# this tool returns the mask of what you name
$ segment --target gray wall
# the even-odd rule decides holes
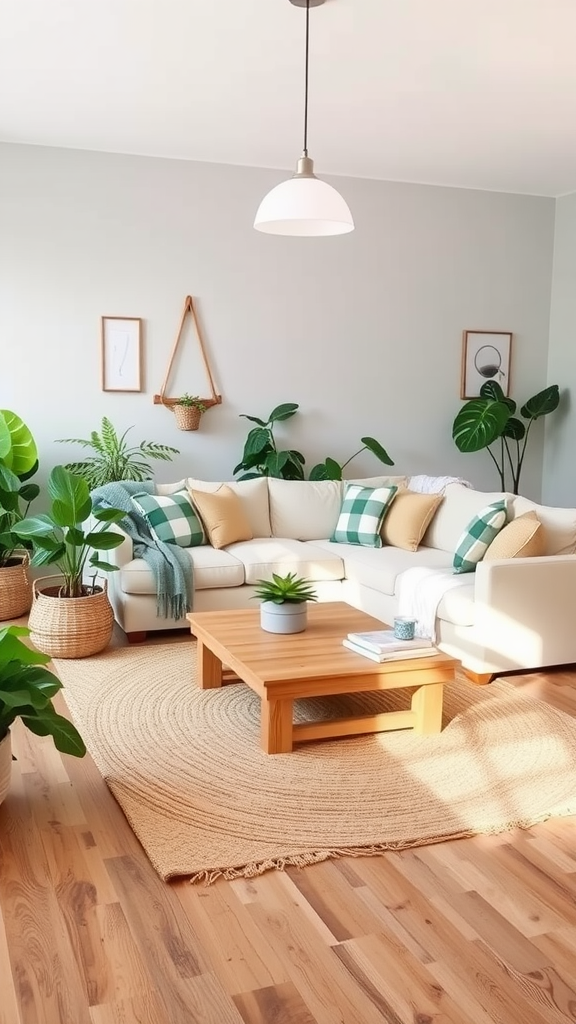
[[[576,193],[557,199],[556,204],[556,218],[549,353],[548,377],[549,383],[558,383],[563,391],[560,409],[546,421],[546,432],[543,483],[543,496],[547,503],[571,507],[576,506],[576,481],[575,462],[576,416],[572,397],[576,392]]]
[[[240,412],[265,416],[279,401],[298,401],[302,413],[279,430],[279,443],[302,449],[310,467],[327,453],[343,461],[356,450],[363,433],[377,436],[395,460],[397,471],[464,475],[483,488],[497,487],[497,478],[487,453],[461,457],[451,441],[451,423],[459,405],[461,333],[464,328],[514,331],[512,392],[524,397],[546,383],[554,216],[554,200],[516,195],[350,179],[338,183],[355,216],[356,232],[334,239],[298,239],[266,236],[253,231],[252,220],[261,196],[283,177],[275,171],[5,144],[0,146],[0,403],[22,414],[40,440],[44,471],[80,452],[54,443],[56,438],[87,435],[106,413],[120,429],[134,424],[133,440],[152,439],[180,447],[181,455],[173,466],[158,463],[160,480],[186,475],[228,478],[240,455],[247,425]],[[152,404],[152,393],[158,391],[187,292],[197,297],[222,406],[208,411],[197,434],[178,432],[170,412]],[[141,316],[144,320],[144,391],[140,394],[113,394],[100,391],[100,315]],[[189,340],[170,392],[208,393],[195,346]],[[538,427],[522,489],[534,498],[540,495],[543,433]],[[376,460],[366,454],[353,464],[354,474],[377,472]]]

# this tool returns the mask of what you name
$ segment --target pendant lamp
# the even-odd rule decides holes
[[[300,236],[327,236],[351,232],[354,228],[353,218],[347,204],[338,191],[315,176],[313,161],[308,155],[307,137],[308,133],[309,24],[310,7],[320,6],[325,0],[289,0],[297,7],[306,7],[305,49],[304,128],[304,138],[303,153],[297,163],[297,170],[291,178],[272,189],[262,200],[255,217],[254,228],[263,233]]]

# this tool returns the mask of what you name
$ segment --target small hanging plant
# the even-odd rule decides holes
[[[185,392],[175,403],[173,408],[178,428],[186,431],[197,430],[200,423],[201,414],[206,411],[206,404],[197,396],[192,396]]]

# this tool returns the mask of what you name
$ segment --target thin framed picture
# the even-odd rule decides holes
[[[500,384],[505,396],[509,396],[510,386],[510,373],[512,338],[512,332],[465,330],[463,336],[461,378],[461,399],[479,398],[482,385],[487,381],[494,381]]]
[[[108,316],[102,316],[101,321],[101,370],[103,391],[141,392],[141,318]]]

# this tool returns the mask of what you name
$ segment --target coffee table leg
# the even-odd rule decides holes
[[[414,731],[420,734],[433,734],[441,732],[442,726],[443,683],[423,685],[412,695],[411,708],[416,716]]]
[[[197,660],[199,675],[199,685],[201,689],[217,688],[222,686],[222,664],[212,651],[199,640],[197,646]]]
[[[292,700],[261,700],[261,744],[264,751],[269,754],[286,753],[291,752],[293,744],[292,737],[292,728],[293,704]]]

